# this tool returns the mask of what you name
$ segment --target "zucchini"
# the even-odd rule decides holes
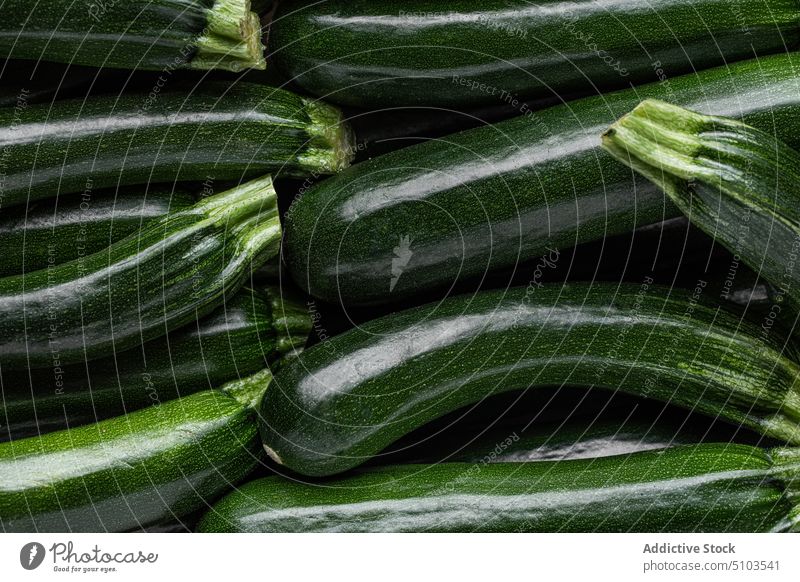
[[[301,305],[294,305],[288,300],[277,303],[264,293],[245,288],[224,305],[200,320],[140,346],[106,358],[48,369],[36,369],[3,373],[0,406],[0,441],[17,439],[89,423],[130,412],[221,385],[228,381],[257,372],[280,357],[300,351],[311,328],[310,318]]]
[[[640,285],[572,284],[513,289],[461,296],[376,319],[309,349],[275,375],[276,388],[263,400],[260,422],[264,448],[274,461],[305,476],[324,476],[343,472],[368,460],[399,438],[447,413],[501,392],[557,385],[597,386],[667,402],[728,421],[766,436],[800,445],[800,387],[796,382],[800,367],[782,354],[783,342],[762,338],[758,327],[701,300],[702,290],[685,293],[655,286],[646,281]]]
[[[134,233],[155,219],[173,212],[188,209],[196,200],[188,192],[174,191],[170,188],[154,187],[145,193],[140,189],[125,189],[118,192],[107,192],[43,200],[5,209],[0,214],[0,246],[4,251],[0,259],[0,277],[34,271],[61,264],[105,249],[112,243]]]
[[[631,171],[602,150],[599,137],[608,125],[635,107],[645,97],[659,97],[703,111],[735,116],[796,146],[800,146],[800,59],[788,54],[739,63],[637,88],[582,100],[396,151],[357,165],[310,188],[289,208],[283,254],[292,278],[309,294],[332,303],[371,305],[433,295],[461,284],[470,292],[487,271],[516,267],[521,260],[536,259],[551,251],[625,232],[680,214],[657,188],[646,181],[635,181]]]
[[[98,67],[156,70],[163,71],[165,75],[176,69],[218,69],[237,71],[249,68],[265,69],[260,23],[257,14],[250,10],[250,0],[139,0],[120,2],[98,2],[94,0],[74,0],[50,2],[46,7],[24,0],[4,0],[0,8],[0,56],[17,59],[40,60]]]
[[[693,223],[711,236],[777,288],[776,302],[780,303],[785,299],[800,306],[800,204],[800,153],[769,134],[732,119],[701,115],[660,101],[645,101],[609,129],[603,136],[604,147],[615,157],[658,185]]]
[[[800,523],[797,494],[800,483],[800,456],[797,449],[768,450],[742,445],[713,443],[678,447],[603,458],[532,463],[405,465],[380,468],[320,485],[306,484],[273,476],[247,483],[222,499],[205,516],[197,528],[202,532],[764,532],[799,531]]]
[[[358,106],[372,106],[433,104],[454,107],[482,103],[519,102],[522,97],[557,96],[572,92],[594,93],[658,80],[660,68],[672,77],[744,59],[784,52],[799,45],[798,24],[800,9],[794,0],[664,0],[648,5],[592,0],[531,2],[527,0],[450,1],[444,6],[438,0],[413,0],[404,2],[400,11],[395,0],[306,0],[280,5],[270,28],[270,54],[276,65],[305,90],[331,101]]]
[[[160,336],[211,312],[239,289],[253,268],[277,253],[281,234],[275,195],[270,177],[265,176],[220,194],[203,199],[188,209],[157,219],[136,233],[95,254],[47,269],[0,279],[0,366],[3,371],[16,368],[47,367],[54,369],[62,365],[94,359],[119,352]]]
[[[152,94],[132,92],[123,94],[59,101],[51,105],[33,105],[19,110],[12,108],[0,109],[0,147],[3,153],[2,207],[58,195],[134,184],[171,183],[177,180],[204,182],[204,188],[214,189],[216,180],[240,180],[244,177],[277,171],[286,176],[332,173],[347,165],[352,156],[350,131],[335,108],[279,89],[245,83],[210,82],[186,91],[168,90]]]
[[[260,398],[270,381],[269,370],[264,370],[248,378],[230,383],[221,390],[208,390],[127,415],[90,425],[0,444],[0,530],[7,532],[73,532],[124,531],[177,518],[204,507],[247,475],[258,463],[258,436],[252,407]]]

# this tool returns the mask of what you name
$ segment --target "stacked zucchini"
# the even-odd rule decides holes
[[[56,14],[14,0],[0,6],[0,76],[10,70],[0,114],[0,473],[0,531],[121,531],[179,527],[205,532],[430,531],[799,531],[800,518],[800,357],[793,331],[800,308],[800,152],[800,59],[785,50],[797,44],[799,8],[793,0],[667,1],[646,8],[603,2],[436,2],[328,1],[165,0],[137,3],[72,3]],[[81,78],[64,94],[18,72],[40,60],[66,64],[62,77]],[[652,239],[671,267],[631,258]],[[621,269],[608,269],[603,249],[628,246]],[[268,64],[278,73],[229,75]]]

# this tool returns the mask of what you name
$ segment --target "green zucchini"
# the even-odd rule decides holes
[[[155,219],[173,212],[188,209],[196,200],[187,192],[154,187],[146,192],[132,188],[118,191],[48,199],[5,209],[0,214],[0,248],[4,249],[0,261],[0,276],[4,277],[54,266],[103,250],[111,244],[135,232]]]
[[[276,65],[305,90],[331,101],[358,106],[373,106],[429,104],[459,106],[481,103],[519,102],[523,97],[556,96],[571,92],[593,93],[658,80],[658,68],[671,77],[740,60],[784,52],[798,46],[800,9],[794,0],[664,0],[649,5],[593,0],[546,0],[534,4],[527,0],[455,0],[444,5],[438,0],[413,0],[404,2],[399,10],[396,0],[305,0],[281,5],[270,27],[270,54]]]
[[[224,305],[202,319],[142,345],[110,357],[49,369],[3,372],[0,406],[0,441],[17,439],[89,423],[130,412],[221,385],[228,381],[257,372],[287,354],[294,355],[301,350],[311,328],[311,321],[303,306],[294,304],[288,299],[279,303],[264,293],[245,288]]]
[[[659,97],[703,111],[735,116],[796,146],[800,146],[800,59],[789,54],[738,63],[637,88],[582,100],[406,148],[361,163],[308,189],[287,211],[284,254],[291,277],[309,294],[332,303],[371,305],[427,296],[469,283],[474,288],[487,271],[516,267],[522,260],[535,259],[552,251],[632,230],[680,214],[657,188],[645,180],[636,181],[632,172],[601,149],[599,136],[612,123],[647,97]]]
[[[215,189],[215,180],[240,181],[243,177],[275,172],[288,176],[332,173],[347,165],[353,154],[350,131],[336,108],[278,89],[246,83],[212,83],[184,90],[166,90],[151,94],[127,92],[123,95],[93,96],[88,99],[58,101],[52,105],[32,105],[23,109],[11,108],[0,109],[0,144],[3,152],[3,186],[0,190],[3,207],[68,193],[91,191],[125,185],[197,180],[204,183],[204,189]]]
[[[376,469],[319,485],[307,484],[272,476],[242,485],[218,502],[204,517],[197,529],[202,532],[776,532],[800,530],[798,494],[800,483],[800,455],[797,449],[776,449],[769,451],[745,445],[715,443],[683,446],[604,458],[530,463],[402,465]]]
[[[247,475],[258,463],[258,437],[253,408],[270,382],[269,370],[264,370],[248,378],[230,383],[221,390],[208,390],[127,415],[90,425],[0,444],[0,530],[7,532],[77,532],[124,531],[182,516],[204,507]]]
[[[165,76],[175,69],[218,69],[237,71],[249,68],[265,68],[260,23],[257,14],[250,10],[250,0],[145,0],[118,2],[99,2],[95,0],[73,0],[49,3],[46,7],[23,0],[4,0],[0,13],[0,56],[17,59],[41,60],[97,67],[156,70],[163,71]]]
[[[603,136],[604,147],[615,157],[658,185],[690,220],[776,287],[778,304],[785,299],[800,306],[800,165],[800,153],[769,134],[732,119],[701,115],[660,101],[645,101],[609,129]]]
[[[376,319],[309,349],[275,375],[276,389],[265,398],[261,409],[261,432],[265,450],[274,461],[303,475],[322,476],[339,473],[361,464],[404,435],[449,412],[501,392],[557,385],[594,386],[630,393],[685,407],[793,444],[800,444],[800,386],[796,382],[800,367],[782,354],[783,343],[769,337],[762,339],[759,328],[702,300],[702,289],[688,294],[654,286],[646,280],[641,285],[573,284],[514,289],[461,296]]]
[[[157,219],[136,233],[95,254],[47,269],[0,279],[0,366],[2,370],[35,367],[57,368],[62,365],[94,359],[122,351],[158,337],[211,312],[241,287],[253,268],[277,253],[281,234],[275,195],[270,177],[265,176],[220,194],[203,199],[188,209]]]

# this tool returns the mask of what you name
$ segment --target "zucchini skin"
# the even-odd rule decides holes
[[[401,437],[443,415],[496,394],[516,390],[567,385],[617,390],[694,410],[787,442],[800,443],[800,393],[795,381],[800,368],[781,354],[782,342],[761,338],[759,328],[689,294],[649,285],[575,284],[485,292],[457,297],[379,318],[310,348],[276,374],[275,387],[262,402],[260,424],[264,448],[274,461],[302,475],[325,476],[340,473],[367,461]]]
[[[260,39],[253,38],[258,32],[247,29],[254,17],[249,15],[249,3],[241,0],[170,0],[107,2],[80,0],[53,3],[45,9],[24,0],[5,0],[2,6],[0,32],[0,56],[18,59],[42,60],[99,67],[169,71],[187,68],[220,68],[237,71],[250,67],[264,68]],[[231,58],[225,58],[225,51],[217,55],[216,67],[203,66],[195,60],[203,61],[203,43],[211,38],[228,47]],[[215,17],[220,18],[224,4],[228,19],[236,19],[243,30],[229,35],[221,35],[215,29]],[[249,41],[251,46],[240,56],[234,52]]]
[[[137,231],[143,226],[172,212],[188,209],[196,200],[187,192],[157,188],[145,193],[133,188],[116,193],[99,192],[94,196],[78,196],[48,199],[5,209],[0,214],[0,248],[5,249],[0,259],[0,276],[7,276],[44,269],[50,265],[58,265],[99,251]]]
[[[797,460],[789,467],[790,477],[776,475],[772,457],[762,449],[736,444],[701,444],[594,459],[531,463],[404,465],[381,468],[317,485],[270,477],[247,483],[222,499],[206,515],[197,528],[202,532],[754,532],[789,530],[797,517],[788,488],[797,475]]]
[[[657,80],[655,69],[664,67],[671,77],[750,58],[788,51],[798,45],[798,5],[793,0],[708,0],[688,3],[683,0],[664,0],[646,7],[608,0],[566,2],[551,0],[532,5],[525,0],[487,0],[478,4],[469,1],[449,2],[444,6],[435,0],[420,0],[404,3],[402,11],[393,0],[305,0],[280,7],[270,28],[271,53],[277,66],[307,91],[334,102],[359,106],[420,105],[462,106],[574,92],[593,93]]]
[[[636,88],[577,101],[485,127],[465,131],[443,139],[415,145],[358,164],[308,190],[287,212],[283,255],[291,276],[304,291],[325,301],[353,306],[392,303],[464,285],[467,292],[489,271],[515,268],[522,260],[539,258],[551,251],[633,230],[636,226],[655,223],[680,213],[654,185],[640,179],[601,148],[599,137],[611,123],[635,107],[643,98],[657,97],[704,112],[734,116],[791,144],[800,146],[800,60],[789,54],[738,63]]]
[[[0,109],[0,147],[4,148],[5,178],[2,201],[3,207],[68,193],[127,185],[189,181],[239,180],[272,172],[288,176],[332,173],[347,165],[352,156],[350,131],[336,108],[278,89],[247,83],[210,82],[183,91],[164,90],[154,100],[146,93],[128,93],[118,96],[93,96],[87,100],[80,99],[60,101],[53,105],[32,105],[21,110]]]
[[[0,441],[18,439],[90,423],[168,401],[200,391],[218,387],[226,382],[255,373],[286,353],[300,348],[311,327],[309,316],[286,318],[284,312],[300,308],[287,301],[273,308],[273,302],[265,293],[244,288],[229,301],[201,320],[173,331],[165,336],[113,356],[52,369],[37,369],[3,372],[0,410]]]
[[[246,476],[258,463],[258,438],[251,401],[221,390],[208,390],[121,417],[78,428],[0,444],[0,530],[7,532],[78,532],[125,531],[185,515],[204,506]],[[270,375],[265,371],[234,384],[250,382],[252,391],[262,395]]]
[[[253,268],[278,252],[280,229],[275,196],[270,177],[266,176],[200,201],[190,208],[156,220],[136,233],[95,254],[44,270],[0,279],[0,364],[3,370],[49,366],[53,369],[61,365],[85,361],[117,353],[163,335],[211,312],[241,287]]]

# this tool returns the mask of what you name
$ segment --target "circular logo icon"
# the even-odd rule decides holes
[[[20,552],[20,562],[23,568],[27,570],[33,570],[40,566],[44,559],[46,554],[44,546],[37,542],[30,542],[23,546]]]

